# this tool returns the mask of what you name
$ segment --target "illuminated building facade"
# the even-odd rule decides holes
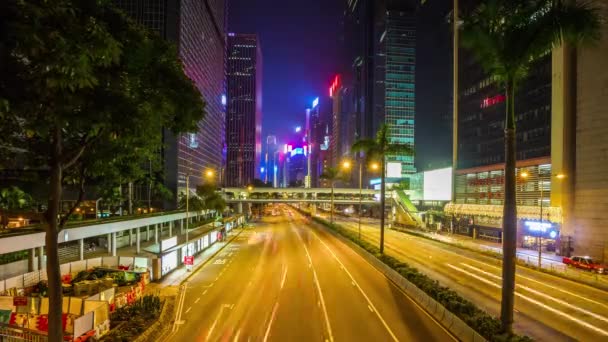
[[[188,0],[143,1],[138,0],[115,0],[116,4],[137,22],[156,32],[162,37],[176,44],[187,76],[194,82],[206,104],[205,109],[206,115],[198,124],[198,132],[177,137],[167,130],[163,130],[162,153],[165,180],[164,185],[175,195],[184,192],[186,184],[186,175],[190,175],[190,188],[194,189],[196,185],[205,181],[203,175],[206,170],[213,170],[220,181],[222,176],[222,166],[225,160],[225,108],[223,102],[225,95],[225,8],[226,4],[224,0],[219,0],[204,4],[198,1]],[[169,208],[177,206],[178,196],[174,196],[172,202],[164,205]]]
[[[226,125],[227,154],[226,177],[225,186],[238,187],[244,187],[253,183],[254,178],[260,178],[261,137],[262,65],[262,57],[258,37],[254,34],[240,34],[228,33],[227,70],[227,102]]]
[[[406,9],[398,10],[388,7],[383,22],[385,26],[380,39],[381,61],[378,69],[385,71],[379,77],[383,77],[383,87],[381,95],[377,97],[382,100],[382,111],[384,115],[384,123],[389,125],[388,139],[393,143],[408,145],[414,148],[415,108],[416,31],[415,22],[415,11]],[[388,176],[395,177],[406,177],[415,173],[414,156],[398,155],[388,155],[387,164],[400,164],[400,171]]]

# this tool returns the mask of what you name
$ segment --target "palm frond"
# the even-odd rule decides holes
[[[330,167],[326,169],[320,176],[321,179],[325,179],[331,181],[337,180],[339,177],[339,170],[336,168]]]
[[[414,156],[414,150],[411,145],[405,144],[399,144],[391,143],[393,144],[388,144],[385,149],[385,153],[388,155]]]
[[[352,152],[361,152],[368,153],[373,150],[377,149],[377,143],[375,140],[371,139],[361,139],[354,142],[351,148]]]

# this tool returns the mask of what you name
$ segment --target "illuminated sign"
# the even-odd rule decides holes
[[[324,139],[324,143],[320,145],[320,150],[325,151],[329,149],[330,138],[329,136],[325,136]]]
[[[164,251],[168,249],[177,245],[177,236],[175,236],[168,239],[162,240],[161,243],[161,251]]]
[[[274,168],[274,172],[276,173],[278,169],[278,168],[275,164]]]
[[[370,179],[370,185],[377,185],[381,183],[381,179],[380,178],[376,178],[374,179]]]
[[[263,167],[261,167],[260,170],[261,173],[264,173],[265,172],[265,168]]]
[[[388,162],[386,168],[386,177],[393,178],[400,178],[402,175],[402,164],[399,162]]]
[[[329,89],[329,96],[332,97],[333,97],[334,94],[338,89],[340,85],[340,76],[338,75],[336,75]]]
[[[289,154],[293,157],[295,155],[305,155],[305,153],[303,148],[295,148],[290,150],[291,153]]]
[[[481,108],[487,108],[506,101],[506,96],[504,95],[497,95],[492,97],[487,98],[483,99],[481,104]]]
[[[312,103],[312,107],[313,109],[317,107],[319,103],[319,99],[318,97],[314,99]]]
[[[297,126],[295,129],[296,134],[297,133],[301,131],[301,126]]]
[[[525,220],[524,225],[528,227],[529,231],[545,232],[549,229],[551,229],[553,225],[552,224],[547,222],[530,221],[526,221]]]
[[[288,146],[286,143],[284,146],[284,153],[285,155],[288,151]]]
[[[293,150],[293,146],[290,144],[288,145],[287,146],[287,152],[291,152]]]
[[[423,172],[423,199],[429,201],[433,200],[438,201],[447,201],[451,200],[452,194],[452,167]]]
[[[226,95],[222,94],[221,97],[221,104],[224,106],[226,106],[227,100]]]
[[[189,147],[192,148],[196,148],[198,147],[198,143],[196,133],[190,133],[189,136]]]

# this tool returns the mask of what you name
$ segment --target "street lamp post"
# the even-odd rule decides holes
[[[359,202],[358,223],[358,238],[360,242],[361,240],[361,225],[362,205],[362,164],[363,163],[359,162]]]
[[[189,190],[190,192],[189,185],[189,179],[190,175],[189,172],[186,176],[186,228],[186,256],[189,260],[189,234],[188,230],[189,226]],[[187,264],[186,268],[188,272],[191,271],[191,265]]]

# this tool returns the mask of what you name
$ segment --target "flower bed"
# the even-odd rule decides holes
[[[110,332],[101,338],[100,341],[111,342],[120,342],[133,341],[139,335],[145,331],[153,322],[157,320],[161,312],[162,304],[158,296],[146,295],[136,301],[132,304],[118,309],[112,313],[110,319],[111,323]]]

